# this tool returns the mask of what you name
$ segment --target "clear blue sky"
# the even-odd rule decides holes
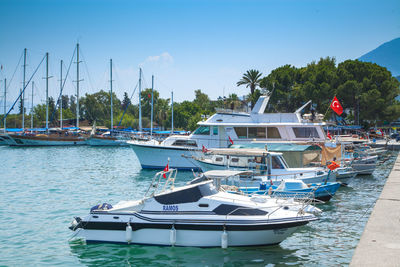
[[[114,62],[114,89],[120,98],[125,90],[131,94],[138,79],[138,67],[142,66],[147,87],[151,87],[151,75],[155,74],[155,86],[163,98],[169,97],[173,89],[175,101],[192,100],[196,89],[200,89],[214,99],[228,93],[247,94],[249,90],[244,87],[236,87],[236,83],[247,69],[258,69],[265,75],[275,68],[288,63],[299,67],[325,56],[336,57],[337,62],[356,58],[384,43],[400,36],[400,1],[305,0],[266,0],[262,1],[250,0],[234,1],[210,0],[145,0],[141,1],[127,0],[55,0],[0,0],[0,62],[3,66],[0,77],[10,80],[24,48],[28,48],[28,78],[46,52],[50,52],[50,72],[53,77],[50,83],[50,95],[57,96],[59,88],[59,63],[62,58],[68,66],[76,43],[79,39],[84,62],[81,66],[81,95],[94,92],[101,88],[108,90],[108,69],[110,57]],[[44,65],[34,78],[36,85],[34,100],[36,104],[45,100],[44,79]],[[22,79],[22,68],[19,66],[8,92],[8,102],[16,98]],[[65,90],[65,94],[74,94],[74,88],[71,81],[77,77],[73,68]],[[0,90],[2,96],[3,88],[2,82]],[[137,102],[137,97],[132,101]]]

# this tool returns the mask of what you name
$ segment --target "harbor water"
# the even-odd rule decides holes
[[[335,266],[348,265],[376,200],[379,196],[397,155],[393,153],[387,155],[372,176],[360,176],[347,180],[348,186],[340,188],[335,197],[328,203],[318,206],[324,211],[319,220],[302,227],[279,245],[265,247],[231,248],[197,248],[102,244],[91,244],[87,245],[80,241],[69,241],[72,233],[68,228],[74,216],[86,216],[93,205],[105,202],[114,204],[121,200],[137,199],[142,197],[156,171],[142,170],[133,150],[128,147],[108,148],[85,147],[52,147],[14,148],[0,146],[0,266],[180,266]],[[176,184],[182,185],[194,177],[191,172],[179,172]]]

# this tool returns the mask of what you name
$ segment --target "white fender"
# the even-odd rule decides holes
[[[170,243],[173,247],[176,243],[176,230],[174,226],[175,225],[173,225],[170,231]]]
[[[129,243],[127,244],[131,243],[132,239],[132,226],[131,228],[130,223],[127,223],[126,230],[126,241]]]
[[[224,230],[221,236],[221,248],[226,249],[228,246],[228,234],[225,229]]]

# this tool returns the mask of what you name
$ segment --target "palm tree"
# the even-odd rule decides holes
[[[252,70],[248,70],[243,76],[242,78],[238,83],[237,81],[237,86],[246,85],[246,87],[250,87],[251,93],[252,96],[257,86],[259,86],[261,79],[259,78],[263,75],[258,70],[250,69]],[[251,108],[253,108],[255,99],[253,97],[251,100]]]

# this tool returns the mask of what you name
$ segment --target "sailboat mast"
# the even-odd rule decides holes
[[[79,76],[79,62],[80,64],[79,57],[79,43],[77,43],[77,48],[76,46],[77,54],[77,63],[76,61],[77,67],[77,89],[76,110],[76,127],[79,128],[79,81],[80,83]]]
[[[48,71],[48,59],[49,53],[46,53],[46,130],[48,133],[48,115],[49,107],[48,90],[48,78],[49,80]]]
[[[113,129],[113,100],[112,83],[112,59],[110,59],[110,98],[111,114],[111,133]]]
[[[25,95],[26,71],[26,60],[27,50],[25,47],[24,52],[24,57],[23,74],[23,87],[22,100],[21,98],[22,104],[22,129],[24,132],[25,125],[25,121],[24,123],[25,117],[25,110],[24,105]]]
[[[60,105],[60,128],[62,131],[63,125],[63,105],[62,90],[63,78],[62,80],[63,76],[62,73],[63,69],[62,67],[63,65],[63,60],[61,60],[60,63],[60,90],[61,96],[60,103],[59,107]]]
[[[141,82],[142,70],[140,67],[139,76],[139,131],[142,131],[142,116],[141,99]]]
[[[33,106],[34,90],[34,81],[32,81],[32,85],[31,98],[31,134],[33,130],[32,131],[33,127]]]
[[[4,82],[4,120],[3,118],[4,122],[3,120],[4,128],[4,132],[6,132],[6,91],[7,85],[6,87],[7,81],[5,77]]]
[[[171,126],[171,134],[175,133],[174,132],[174,116],[173,103],[174,105],[173,98],[173,90],[171,93],[171,113],[172,117]]]
[[[153,97],[154,83],[154,75],[152,75],[152,87],[151,102],[151,133],[150,131],[152,137],[153,127],[153,103],[154,105],[153,101]]]

